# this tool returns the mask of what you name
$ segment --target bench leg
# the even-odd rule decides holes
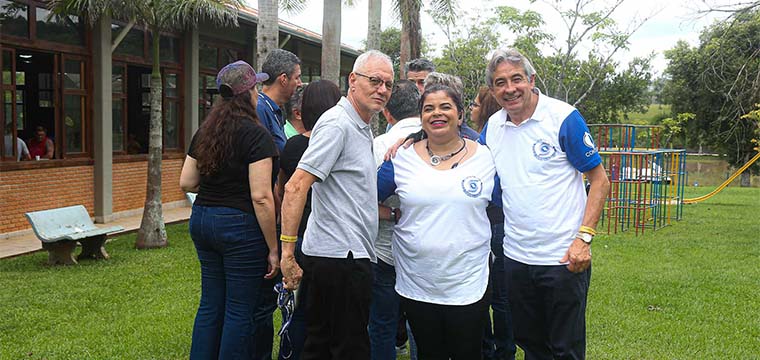
[[[48,251],[48,265],[73,265],[78,263],[73,256],[73,252],[76,246],[76,241],[64,241],[66,240],[52,243],[42,243],[42,248]]]
[[[106,240],[106,235],[102,235],[79,240],[82,246],[82,252],[77,256],[77,260],[90,259],[108,259],[109,257],[103,246]]]

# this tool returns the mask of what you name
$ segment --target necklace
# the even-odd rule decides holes
[[[462,141],[462,146],[456,151],[444,156],[435,155],[429,148],[429,141],[425,144],[427,152],[430,157],[430,164],[433,166],[438,166],[442,162],[450,159],[454,156],[461,152],[466,146],[466,142],[460,138]]]
[[[461,162],[463,161],[464,157],[466,157],[468,153],[468,148],[465,147],[464,153],[463,154],[459,159],[459,160],[454,163],[451,167],[451,169],[453,169],[457,167],[460,163]]]

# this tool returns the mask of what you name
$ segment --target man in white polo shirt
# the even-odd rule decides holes
[[[367,328],[372,286],[371,262],[376,262],[374,243],[378,229],[378,211],[376,167],[372,151],[373,138],[369,125],[372,116],[384,108],[391,94],[394,75],[390,58],[379,51],[371,50],[358,57],[350,74],[348,95],[321,116],[312,132],[309,147],[303,155],[294,174],[285,186],[285,194],[282,206],[282,258],[281,263],[286,289],[297,288],[301,277],[308,288],[305,303],[307,316],[306,337],[301,360],[370,359],[370,354]],[[303,273],[294,258],[295,241],[307,194],[312,187],[312,212],[309,218],[303,242]]]
[[[535,86],[535,72],[528,59],[514,49],[496,50],[488,65],[486,79],[492,93],[503,109],[492,116],[481,134],[481,142],[490,148],[501,180],[502,200],[505,218],[505,234],[504,243],[506,282],[513,319],[515,342],[525,351],[526,359],[585,359],[585,308],[591,273],[591,241],[609,189],[609,182],[585,121],[576,108],[542,94]],[[588,197],[584,189],[583,174],[591,184]]]

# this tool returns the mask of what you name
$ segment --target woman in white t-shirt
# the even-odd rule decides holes
[[[419,357],[425,359],[477,359],[481,357],[481,343],[489,306],[486,298],[491,230],[485,209],[490,201],[494,187],[495,168],[489,148],[459,137],[458,122],[464,111],[460,97],[448,86],[436,85],[427,89],[421,97],[420,104],[422,127],[428,137],[407,149],[400,148],[392,161],[385,162],[378,171],[378,197],[380,201],[395,193],[400,197],[400,211],[381,206],[380,218],[397,221],[393,236],[393,253],[396,270],[396,290],[402,299],[402,308],[406,313],[419,350]]]

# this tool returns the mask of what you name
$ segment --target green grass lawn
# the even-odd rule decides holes
[[[760,359],[760,224],[760,188],[728,188],[708,201],[685,207],[683,220],[671,226],[636,237],[633,232],[598,236],[594,243],[594,267],[588,307],[588,358],[593,359]],[[84,262],[77,266],[51,268],[44,265],[46,253],[38,253],[0,261],[0,359],[183,359],[188,357],[193,319],[199,297],[199,267],[185,224],[168,226],[171,246],[167,249],[144,251],[133,250],[134,235],[121,237],[106,245],[112,260],[97,262]],[[710,192],[711,187],[687,188],[686,198]]]

